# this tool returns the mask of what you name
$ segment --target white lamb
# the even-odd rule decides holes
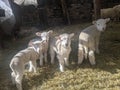
[[[43,40],[45,41],[45,45],[42,47],[43,51],[42,49],[42,54],[40,60],[40,66],[43,66],[43,57],[45,59],[45,63],[47,63],[47,54],[49,46],[49,41],[50,35],[54,32],[51,30],[47,31],[49,32],[44,32],[40,33],[42,32],[37,32],[36,35],[41,38],[37,39],[34,39],[29,42],[28,46],[32,46],[32,43],[36,41]]]
[[[93,25],[90,26],[86,28],[80,33],[79,38],[78,53],[78,64],[81,64],[83,61],[85,55],[85,59],[87,59],[87,55],[89,58],[89,62],[90,60],[91,65],[95,65],[96,64],[95,59],[94,51],[95,53],[95,50],[98,54],[99,52],[99,46],[98,48],[99,44],[99,39],[102,31],[103,32],[106,28],[106,23],[110,21],[110,18],[106,18],[108,19],[98,19],[97,21],[93,21]]]
[[[10,63],[10,67],[12,71],[11,75],[13,84],[17,84],[16,85],[18,89],[18,90],[22,90],[22,80],[24,72],[25,66],[25,64],[29,62],[30,60],[31,62],[31,66],[30,64],[31,67],[30,68],[34,70],[35,73],[36,71],[36,60],[39,59],[40,55],[41,56],[42,49],[42,45],[44,45],[44,41],[41,41],[37,42],[39,44],[36,44],[36,41],[35,44],[35,45],[32,46],[18,52],[12,59]]]
[[[59,60],[60,70],[62,73],[64,70],[64,66],[67,65],[68,67],[69,63],[69,55],[71,51],[71,39],[74,35],[74,33],[70,34],[65,34],[67,33],[63,34],[62,34],[57,37],[56,36],[56,40],[53,39],[50,43],[50,49],[51,63],[54,64],[55,52],[56,52],[58,60]]]

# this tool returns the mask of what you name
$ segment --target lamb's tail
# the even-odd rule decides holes
[[[17,71],[16,73],[15,69],[16,68],[14,64],[13,63],[15,62],[11,62],[10,65],[9,65],[13,73],[11,74],[17,75]]]
[[[16,84],[15,77],[16,79],[17,73],[15,69],[17,67],[14,66],[14,62],[11,61],[9,67],[10,65],[10,67],[12,71],[11,75],[12,83],[15,84]]]

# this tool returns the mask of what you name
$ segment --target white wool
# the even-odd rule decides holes
[[[79,36],[78,52],[78,64],[81,64],[84,58],[87,59],[88,56],[90,61],[90,62],[93,66],[95,63],[95,59],[94,52],[97,51],[95,52],[99,53],[99,39],[102,31],[103,32],[106,28],[106,23],[109,22],[110,19],[109,18],[105,19],[98,19],[97,21],[93,21],[93,24],[95,24],[88,27],[81,31],[80,35]]]
[[[40,44],[38,48],[38,46],[33,47],[35,46],[31,47],[29,47],[25,49],[18,52],[12,59],[10,63],[10,67],[12,71],[11,75],[13,83],[16,84],[16,85],[18,89],[18,90],[22,90],[22,80],[24,72],[25,66],[26,63],[30,62],[30,68],[32,71],[33,69],[35,73],[36,71],[36,60],[40,58],[41,56],[42,49]]]
[[[55,52],[56,52],[60,67],[60,71],[63,72],[64,70],[64,66],[67,65],[68,67],[69,63],[69,55],[71,51],[71,38],[75,35],[73,33],[71,34],[65,34],[67,33],[59,35],[57,39],[52,39],[50,43],[50,49],[51,63],[54,64]]]

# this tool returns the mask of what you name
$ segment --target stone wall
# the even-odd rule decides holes
[[[29,18],[28,22],[31,24],[34,23],[33,24],[37,23],[38,25],[43,23],[45,24],[41,26],[45,26],[46,25],[51,26],[65,24],[64,16],[63,13],[63,9],[62,5],[61,0],[46,0],[44,1],[46,2],[41,2],[45,0],[40,0],[39,0],[39,4],[38,8],[35,8],[38,10],[35,10],[30,14],[31,13],[27,14],[26,15],[29,15],[25,18]],[[77,23],[85,21],[90,21],[92,20],[93,12],[94,14],[93,5],[93,0],[64,0],[66,4],[67,9],[69,14],[69,18],[71,23]],[[120,4],[120,0],[101,0],[101,8],[105,8],[112,7],[115,5]],[[43,12],[42,14],[41,10],[44,9],[45,13]],[[27,20],[23,19],[24,23],[26,21],[27,23]],[[23,17],[25,17],[25,15],[24,15]],[[33,18],[34,16],[34,20]],[[30,22],[31,19],[31,23]],[[48,21],[45,21],[46,20]]]

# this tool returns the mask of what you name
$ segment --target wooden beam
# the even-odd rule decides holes
[[[101,8],[101,4],[100,0],[93,0],[94,6],[94,12],[95,20],[100,18],[101,16],[100,10]]]
[[[61,2],[63,13],[65,22],[68,22],[68,24],[71,24],[70,19],[69,13],[67,8],[65,0],[61,0]]]

